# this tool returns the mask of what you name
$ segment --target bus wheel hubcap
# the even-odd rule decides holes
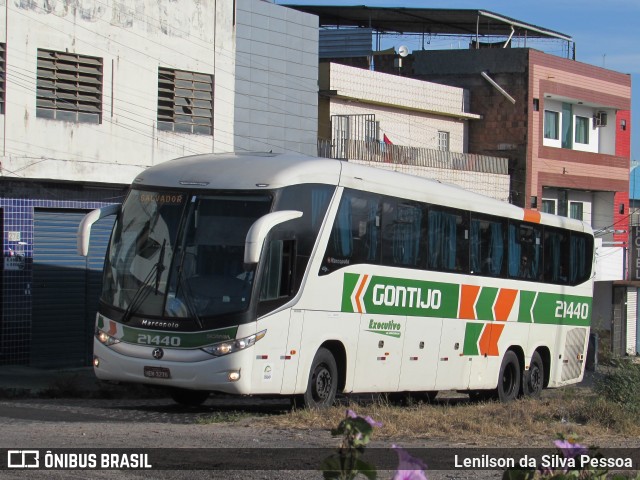
[[[320,399],[325,399],[328,395],[331,388],[331,375],[329,371],[325,368],[321,368],[317,373],[316,378],[316,391]]]

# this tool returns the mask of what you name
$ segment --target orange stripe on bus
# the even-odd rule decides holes
[[[481,288],[480,286],[468,285],[461,284],[461,296],[459,317],[462,319],[476,319],[475,311],[474,306],[479,293]]]
[[[478,343],[479,351],[481,355],[495,356],[499,355],[498,345],[497,344],[505,325],[496,323],[487,323],[484,328]]]
[[[500,289],[494,308],[495,320],[500,321],[507,321],[516,299],[519,290],[509,289]]]
[[[113,336],[117,333],[117,325],[114,321],[110,321],[109,324],[109,329],[107,332],[108,335]]]
[[[536,223],[540,223],[541,219],[541,217],[540,212],[535,210],[525,209],[524,212],[524,216],[523,220],[527,222]]]
[[[363,293],[364,286],[366,285],[367,281],[369,275],[365,274],[366,275],[363,275],[362,279],[357,291],[355,301],[356,299],[356,305],[359,313],[363,312],[362,306],[360,301],[362,293]]]

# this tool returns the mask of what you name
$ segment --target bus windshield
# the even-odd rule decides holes
[[[254,271],[243,270],[244,242],[249,228],[256,220],[270,211],[272,200],[270,195],[204,195],[191,197],[184,192],[156,192],[132,190],[123,205],[121,214],[116,223],[106,261],[102,301],[124,311],[123,321],[127,322],[131,315],[171,318],[199,318],[243,311],[249,304]]]

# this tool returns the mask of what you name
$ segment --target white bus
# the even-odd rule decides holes
[[[123,205],[90,212],[79,227],[79,250],[86,255],[91,224],[104,215],[118,213],[105,261],[103,286],[95,332],[93,369],[99,379],[167,386],[178,403],[199,404],[212,392],[243,395],[289,396],[313,408],[331,405],[338,393],[375,392],[409,392],[431,398],[441,390],[457,390],[507,401],[522,395],[538,395],[542,389],[579,382],[583,377],[592,305],[593,232],[585,223],[521,208],[435,181],[341,161],[286,154],[210,154],[181,158],[149,168],[136,178]]]

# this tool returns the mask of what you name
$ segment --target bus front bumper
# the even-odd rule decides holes
[[[235,352],[231,354],[200,361],[187,362],[179,361],[155,360],[149,353],[148,358],[143,358],[125,355],[119,353],[95,340],[94,345],[94,373],[99,380],[134,383],[196,390],[215,391],[232,394],[250,394],[251,367],[252,363],[251,349]]]

